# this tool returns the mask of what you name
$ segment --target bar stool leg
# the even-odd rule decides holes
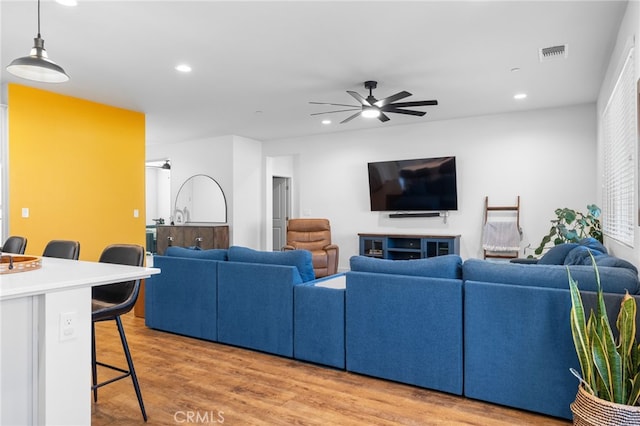
[[[92,320],[92,382],[93,394],[94,402],[97,402],[97,374],[96,353],[95,330],[95,324]]]
[[[141,392],[138,381],[134,366],[128,346],[128,345],[120,317],[121,316],[116,316],[115,318],[122,343],[132,380],[142,414],[143,418],[146,423],[147,419],[147,416],[142,397]]]

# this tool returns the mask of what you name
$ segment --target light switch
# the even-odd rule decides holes
[[[134,218],[138,218],[139,216],[139,211],[138,209],[134,209],[133,212],[133,214]]]
[[[22,217],[24,218],[28,218],[29,216],[29,208],[23,207],[22,210]]]

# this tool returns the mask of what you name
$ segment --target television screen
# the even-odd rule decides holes
[[[371,211],[440,211],[457,210],[457,189],[455,156],[379,162],[368,163],[369,184]]]

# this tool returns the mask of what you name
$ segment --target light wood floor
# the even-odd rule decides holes
[[[256,352],[152,330],[145,327],[144,319],[128,314],[123,319],[149,418],[147,425],[207,424],[246,425],[523,425],[569,425],[570,422],[446,394]],[[92,425],[144,425],[130,378],[100,388],[98,402],[92,406]],[[124,366],[125,363],[114,322],[97,324],[98,359]],[[99,381],[109,376],[109,370],[99,369]]]

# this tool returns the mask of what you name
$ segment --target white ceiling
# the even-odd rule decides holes
[[[595,102],[627,1],[183,1],[79,1],[78,7],[66,7],[49,0],[41,4],[41,33],[50,58],[65,68],[71,79],[67,84],[39,84],[9,75],[4,68],[14,58],[28,55],[37,31],[37,0],[0,0],[1,83],[13,82],[146,113],[148,143],[162,143],[233,134],[261,140],[449,119],[453,118]],[[352,104],[352,98],[344,91],[353,90],[365,95],[364,80],[378,80],[374,96],[380,99],[405,89],[414,95],[403,101],[438,99],[439,106],[417,108],[428,112],[424,118],[392,114],[387,124],[360,117],[345,124],[337,124],[351,112],[314,116],[310,113],[332,110],[322,105],[309,105],[309,101]],[[538,49],[567,43],[569,57],[540,63]],[[185,61],[194,69],[187,75],[176,72],[174,66]],[[526,91],[528,99],[515,102],[513,94]],[[334,120],[330,126],[321,124],[321,117]]]

